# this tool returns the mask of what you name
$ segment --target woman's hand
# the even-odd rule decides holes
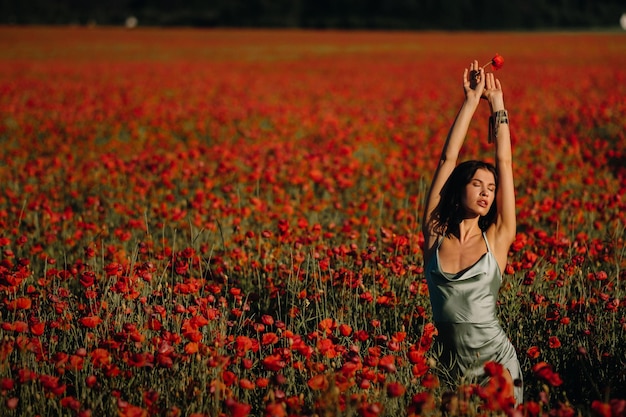
[[[496,78],[493,73],[486,73],[485,76],[485,87],[483,91],[482,98],[485,98],[489,103],[492,112],[502,110],[506,107],[504,107],[503,93],[500,81]]]
[[[466,99],[478,101],[484,95],[485,81],[485,73],[483,68],[479,66],[478,61],[474,60],[470,65],[470,67],[464,70],[463,79],[463,83]]]

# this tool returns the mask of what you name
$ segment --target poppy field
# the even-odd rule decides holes
[[[489,363],[490,383],[484,387],[462,382],[456,392],[458,404],[449,414],[532,416],[626,416],[626,35],[622,33],[440,33],[87,28],[1,27],[0,36],[0,407],[3,416],[439,416],[450,403],[451,393],[440,382],[434,342],[435,334],[423,270],[421,224],[422,204],[448,130],[463,100],[462,73],[474,58],[484,65],[498,52],[505,64],[496,74],[502,83],[511,125],[519,232],[511,249],[498,305],[502,325],[516,347],[524,375],[525,403],[515,410],[502,395],[500,367]],[[485,102],[472,122],[460,159],[493,159],[493,146],[487,142],[489,112]]]

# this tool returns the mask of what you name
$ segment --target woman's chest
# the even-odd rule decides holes
[[[482,239],[462,244],[457,239],[444,239],[439,247],[438,252],[439,264],[442,271],[446,273],[457,274],[470,268],[478,262],[487,252],[487,248],[485,243]]]

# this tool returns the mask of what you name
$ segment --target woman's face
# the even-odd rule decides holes
[[[496,185],[494,176],[488,169],[478,168],[470,181],[465,187],[465,191],[462,197],[462,205],[468,216],[475,216],[473,215],[483,216],[487,215],[492,205],[495,198]]]

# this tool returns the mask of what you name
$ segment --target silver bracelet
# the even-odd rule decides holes
[[[489,118],[489,131],[488,142],[491,143],[497,139],[498,128],[500,124],[509,124],[508,114],[507,110],[500,110],[493,113]]]

